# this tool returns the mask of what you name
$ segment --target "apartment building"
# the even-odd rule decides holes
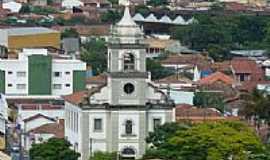
[[[38,96],[42,95],[51,96],[58,96],[70,94],[75,91],[79,91],[85,89],[85,78],[86,64],[80,60],[56,57],[48,53],[47,49],[23,49],[23,51],[19,54],[17,59],[0,59],[0,91],[8,96]]]

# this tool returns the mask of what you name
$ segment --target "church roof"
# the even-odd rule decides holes
[[[137,25],[132,18],[129,11],[129,7],[127,6],[125,6],[124,16],[122,18],[117,24],[117,25],[122,26],[137,26]]]

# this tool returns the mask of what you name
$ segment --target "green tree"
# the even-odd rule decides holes
[[[120,20],[121,16],[121,13],[118,11],[116,11],[110,10],[106,12],[101,15],[101,21],[105,23],[114,23]]]
[[[224,101],[223,103],[224,97],[222,95],[214,92],[200,91],[196,92],[195,92],[193,100],[193,104],[196,106],[203,108],[207,108],[209,107],[218,109],[221,112],[225,111],[224,110]]]
[[[23,4],[20,10],[19,11],[20,14],[26,14],[31,12],[31,9],[29,5],[27,4]]]
[[[68,38],[72,37],[75,38],[79,37],[79,34],[76,29],[72,28],[68,28],[70,29],[65,29],[61,34],[61,38]]]
[[[46,142],[38,144],[33,144],[31,149],[30,150],[30,156],[31,160],[77,160],[80,156],[80,154],[70,149],[71,145],[68,141],[64,139],[52,138]]]
[[[100,152],[95,152],[93,156],[94,157],[90,157],[89,160],[117,160],[117,153],[115,152],[110,153],[106,152],[102,152],[98,151]]]
[[[107,54],[107,49],[105,41],[101,40],[92,40],[82,45],[82,47],[81,60],[82,60],[87,63],[87,65],[91,66],[93,71],[93,74],[96,75],[101,73],[105,71],[107,67],[107,59],[106,52]]]
[[[151,0],[147,2],[148,5],[155,6],[155,7],[160,6],[168,5],[168,1],[166,0]]]
[[[139,13],[143,15],[144,16],[146,16],[150,14],[151,12],[151,11],[147,6],[143,5],[137,5],[139,6],[135,6],[135,13]]]
[[[165,142],[166,144],[159,147],[154,148],[149,151],[147,151],[145,157],[157,158],[175,160],[227,160],[231,158],[234,160],[255,160],[254,157],[267,157],[267,152],[265,147],[257,136],[254,131],[245,124],[241,122],[228,122],[223,122],[195,124],[191,127],[187,129],[183,130],[179,130],[170,138]]]
[[[163,78],[173,74],[173,71],[162,66],[158,60],[148,59],[146,61],[146,65],[147,71],[150,71],[151,73],[152,79],[155,80]]]
[[[251,94],[248,94],[242,95],[242,99],[245,101],[244,106],[240,111],[246,118],[247,119],[251,119],[255,120],[255,125],[258,127],[256,128],[260,128],[260,124],[262,123],[262,120],[265,120],[269,125],[270,121],[270,107],[269,109],[270,103],[270,96],[265,93],[266,92],[260,91],[255,89]]]

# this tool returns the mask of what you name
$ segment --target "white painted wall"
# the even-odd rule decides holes
[[[24,49],[24,53],[20,53],[19,59],[0,59],[0,70],[4,70],[5,72],[6,81],[5,88],[6,93],[5,94],[10,96],[15,95],[13,96],[20,95],[24,95],[24,96],[28,95],[28,56],[35,54],[47,55],[47,50],[43,49]],[[83,62],[78,60],[71,60],[53,59],[52,62],[52,95],[59,96],[63,95],[67,95],[73,93],[73,71],[78,70],[82,70],[86,71],[86,63]],[[55,84],[61,84],[61,89],[54,89],[53,85]],[[54,72],[57,72],[61,72],[61,76],[59,77],[54,77]],[[25,72],[25,76],[18,76],[17,72]],[[21,84],[25,85],[25,88],[18,88],[17,84],[18,85],[22,85]],[[9,72],[13,72],[10,75]],[[67,75],[66,72],[70,72]],[[67,87],[66,84],[70,84]],[[8,85],[11,84],[12,86]]]
[[[39,117],[41,118],[38,118],[28,122],[25,122],[24,127],[23,126],[24,131],[28,132],[29,131],[32,129],[39,127],[45,124],[52,123],[56,122],[51,120],[50,120],[43,117]]]

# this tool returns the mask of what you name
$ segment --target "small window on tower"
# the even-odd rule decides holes
[[[124,70],[127,71],[131,71],[135,69],[135,59],[134,55],[130,53],[126,53],[124,56]]]

